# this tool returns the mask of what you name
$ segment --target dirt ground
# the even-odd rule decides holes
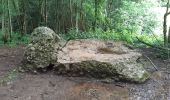
[[[18,72],[17,69],[20,65],[20,62],[22,59],[25,47],[26,46],[19,46],[14,48],[4,47],[0,47],[0,80],[1,84],[0,89],[0,100],[170,100],[170,74],[162,72],[154,72],[152,65],[146,67],[149,71],[153,72],[152,76],[148,81],[143,84],[140,84],[117,82],[106,80],[100,80],[91,78],[73,77],[60,76],[56,75],[51,72],[39,74],[23,73]],[[158,58],[154,58],[154,50],[142,49],[142,53],[150,58],[153,62],[158,68],[160,70],[164,70],[169,71],[166,69],[168,63]]]

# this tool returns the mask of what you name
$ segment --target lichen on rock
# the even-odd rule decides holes
[[[49,28],[45,27],[39,27],[35,29],[31,35],[31,40],[29,44],[26,48],[25,55],[24,53],[24,58],[22,62],[23,62],[23,68],[27,70],[31,70],[31,71],[36,69],[39,68],[45,68],[51,64],[55,64],[57,61],[57,53],[56,51],[57,47],[56,49],[57,44],[56,43],[60,40],[59,36],[56,35],[54,31]]]
[[[58,40],[60,40],[59,36],[56,35],[54,31],[46,27],[39,27],[34,30],[32,34],[30,43],[27,47],[24,55],[23,64],[23,68],[27,70],[34,71],[37,69],[44,69],[48,67],[50,65],[54,65],[53,68],[55,72],[59,74],[63,74],[71,76],[87,76],[101,78],[110,78],[135,82],[141,83],[147,80],[148,79],[150,74],[143,68],[143,65],[136,61],[142,56],[142,55],[134,50],[130,49],[127,47],[121,42],[108,41],[100,40],[84,39],[72,40],[65,42],[68,43],[63,46],[61,51],[60,43],[62,43]]]
[[[141,83],[145,81],[149,78],[150,74],[144,69],[142,64],[138,63],[137,61],[142,55],[134,50],[132,50],[126,47],[123,43],[110,41],[108,46],[108,41],[96,40],[90,40],[86,39],[84,40],[73,40],[68,43],[66,47],[64,47],[62,51],[59,51],[58,56],[58,62],[60,65],[56,67],[56,72],[59,74],[66,74],[70,76],[90,76],[100,78],[108,78],[108,77],[120,80],[135,82]]]

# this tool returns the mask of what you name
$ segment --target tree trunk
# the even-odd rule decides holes
[[[95,0],[95,17],[93,25],[93,31],[95,31],[96,26],[97,22],[98,12],[98,0]]]
[[[68,0],[70,1],[70,6],[69,4],[70,8],[70,16],[71,28],[73,28],[73,21],[72,12],[73,14],[72,7],[72,0]]]
[[[47,14],[47,0],[45,0],[45,12],[44,10],[45,16],[45,26],[47,26],[48,15]]]
[[[168,16],[164,15],[164,21],[163,28],[164,40],[164,46],[167,47],[167,41],[168,43],[167,39],[168,41],[167,36],[167,25],[166,20],[167,22],[167,17]]]
[[[170,28],[169,26],[168,35],[168,44],[170,44]]]
[[[79,21],[79,17],[78,6],[78,2],[77,0],[76,11],[76,31],[78,34],[79,30],[79,23],[78,25]]]
[[[8,26],[9,34],[10,38],[9,36],[11,42],[12,36],[12,30],[13,32],[12,25],[12,20],[10,8],[10,4],[9,0],[7,0],[8,6]]]
[[[4,18],[5,18],[4,15],[4,5],[2,5],[2,18],[1,16],[2,20],[1,18],[2,22],[2,34],[4,34],[5,23]],[[2,0],[2,4],[5,2]]]
[[[169,4],[170,0],[168,0],[167,5],[166,13],[164,15],[164,19],[163,28],[164,42],[164,46],[167,47],[168,46],[168,42],[167,29],[167,17],[170,13],[169,10]]]
[[[22,34],[23,36],[26,32],[27,34],[27,24],[26,15],[26,11],[24,14],[23,22],[24,20],[23,25],[23,30]]]
[[[21,34],[23,36],[26,32],[27,34],[27,17],[26,6],[27,2],[24,0],[22,0],[22,6],[21,10],[23,14],[22,15],[22,24],[21,28],[22,26],[22,30]]]

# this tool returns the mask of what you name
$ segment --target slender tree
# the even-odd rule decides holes
[[[167,47],[168,45],[168,39],[169,36],[168,36],[167,32],[168,32],[167,27],[168,29],[167,24],[167,16],[170,15],[169,7],[170,1],[170,0],[168,0],[166,9],[166,13],[164,15],[164,19],[163,28],[164,42],[164,46]]]
[[[10,36],[10,39],[11,41],[13,29],[11,28],[13,27],[12,24],[12,19],[11,15],[12,17],[11,13],[10,4],[9,0],[7,0],[8,8],[8,28]]]

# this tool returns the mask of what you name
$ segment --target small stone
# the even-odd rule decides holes
[[[80,72],[80,75],[84,75],[84,72]]]
[[[31,47],[30,50],[35,51],[35,48],[33,47]]]

